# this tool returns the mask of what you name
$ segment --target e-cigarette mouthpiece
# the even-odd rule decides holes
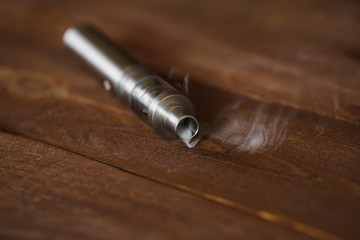
[[[152,71],[139,64],[92,27],[85,25],[69,28],[64,34],[63,41],[69,48],[83,59],[105,79],[105,85],[107,90],[111,89],[116,95],[129,104],[131,108],[155,130],[160,135],[169,139],[178,137],[184,140],[190,139],[197,134],[199,128],[198,123],[195,117],[195,110],[190,100],[171,86],[163,79]]]

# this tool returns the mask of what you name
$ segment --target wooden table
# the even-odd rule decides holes
[[[349,239],[360,239],[360,4],[355,1],[285,1],[167,1],[163,0],[106,1],[0,1],[0,239]],[[84,22],[95,24],[120,46],[140,61],[158,72],[183,91],[188,92],[196,107],[204,137],[195,148],[189,149],[179,140],[163,140],[123,104],[104,90],[101,81],[66,50],[60,39],[67,27]]]

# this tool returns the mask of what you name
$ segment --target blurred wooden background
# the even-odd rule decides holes
[[[0,239],[281,239],[360,239],[360,5],[357,1],[323,0],[288,1],[284,0],[268,1],[167,1],[163,0],[100,1],[0,1]],[[64,48],[60,38],[68,26],[84,22],[93,23],[137,59],[166,77],[180,89],[188,88],[190,97],[194,101],[205,137],[195,148],[189,149],[179,140],[168,141],[159,137],[124,105],[104,90],[99,79]]]

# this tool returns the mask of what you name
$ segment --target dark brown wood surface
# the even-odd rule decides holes
[[[360,4],[355,1],[187,1],[0,1],[0,234],[1,238],[120,239],[139,238],[162,239],[227,239],[359,239],[360,232]],[[180,140],[163,140],[123,104],[102,89],[101,81],[66,50],[60,40],[67,27],[84,22],[94,23],[119,45],[142,62],[160,73],[181,89],[188,87],[188,92],[196,107],[204,137],[195,148],[189,149]]]

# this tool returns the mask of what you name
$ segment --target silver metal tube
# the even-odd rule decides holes
[[[178,137],[185,140],[191,139],[198,131],[199,126],[195,116],[195,111],[191,102],[187,97],[180,93],[154,72],[139,64],[92,27],[87,25],[82,25],[69,28],[64,34],[63,41],[69,48],[84,60],[106,80],[106,88],[110,89],[125,102],[160,135],[169,139]]]

